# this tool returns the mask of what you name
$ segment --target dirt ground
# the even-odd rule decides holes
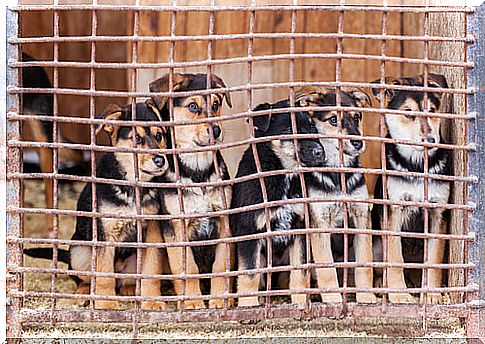
[[[428,320],[428,331],[424,333],[422,322],[416,319],[346,319],[342,320],[318,319],[305,321],[292,319],[272,320],[262,321],[256,324],[243,324],[236,322],[213,323],[140,325],[140,338],[189,339],[267,338],[278,337],[282,338],[295,337],[301,338],[326,337],[340,337],[365,338],[371,336],[375,338],[402,337],[413,337],[456,338],[461,340],[465,335],[464,327],[458,319]],[[132,325],[104,324],[35,324],[24,324],[24,335],[29,338],[63,337],[90,338],[131,338]],[[75,209],[77,197],[85,184],[74,182],[59,182],[59,209]],[[24,183],[24,207],[44,207],[43,182],[30,180]],[[52,283],[52,274],[24,273],[24,289],[31,291],[51,291]],[[44,216],[28,214],[24,218],[24,236],[29,237],[43,237],[45,226]],[[75,227],[75,217],[59,216],[59,239],[70,239]],[[63,293],[73,293],[76,289],[75,283],[66,275],[56,275],[56,291]],[[53,300],[27,297],[24,301],[24,309],[45,309],[51,306]],[[31,267],[51,267],[51,261],[26,257],[23,265]],[[56,308],[67,308],[80,307],[69,300],[59,299]],[[59,263],[59,268],[67,268],[67,264]],[[131,308],[130,303],[124,303],[123,308]],[[281,303],[281,299],[274,302]]]

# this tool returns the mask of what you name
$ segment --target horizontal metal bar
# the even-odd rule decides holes
[[[443,234],[412,232],[406,232],[387,230],[382,230],[355,228],[317,228],[295,229],[280,231],[267,231],[249,235],[198,241],[187,241],[167,243],[163,242],[157,243],[135,242],[117,242],[95,241],[72,240],[62,239],[34,238],[24,237],[26,238],[7,237],[7,242],[14,244],[31,244],[70,245],[92,247],[110,247],[137,248],[145,248],[154,247],[158,248],[177,247],[198,247],[216,245],[226,243],[235,243],[250,240],[257,240],[275,237],[291,235],[298,235],[324,233],[349,234],[365,234],[383,237],[387,236],[422,239],[460,240],[469,241],[475,240],[475,236],[471,233],[466,235],[452,234]]]
[[[346,59],[357,60],[393,62],[415,64],[423,64],[435,66],[457,67],[464,68],[473,68],[474,62],[460,62],[398,57],[374,55],[343,53],[296,53],[290,54],[256,55],[250,56],[219,59],[203,60],[179,62],[141,63],[112,63],[90,62],[43,61],[23,62],[16,62],[9,59],[9,66],[13,68],[20,67],[32,67],[36,66],[43,67],[72,68],[107,69],[150,69],[173,68],[181,68],[207,66],[223,65],[263,61],[287,60],[298,59]]]
[[[233,11],[239,12],[246,11],[334,11],[357,12],[387,12],[410,13],[472,13],[475,11],[474,7],[454,6],[447,7],[437,6],[428,6],[424,7],[416,6],[412,7],[398,6],[365,6],[343,5],[294,5],[250,6],[228,6],[224,5],[212,6],[185,6],[171,5],[167,6],[137,5],[103,5],[99,4],[93,5],[22,5],[8,8],[13,11],[63,11],[86,10],[90,11],[94,10],[101,11],[135,11],[139,12],[148,11],[177,12],[210,12]]]
[[[150,42],[195,41],[218,41],[242,39],[267,39],[290,38],[301,39],[324,38],[347,39],[356,39],[402,41],[444,42],[458,42],[471,43],[475,42],[475,37],[471,35],[460,37],[430,36],[385,35],[379,34],[330,33],[313,33],[299,32],[295,33],[287,32],[281,33],[248,33],[228,34],[196,35],[186,36],[182,35],[176,36],[110,36],[106,35],[100,36],[67,36],[53,37],[49,36],[41,37],[8,38],[8,43],[14,44],[51,43],[56,42],[60,43],[75,42]]]
[[[344,315],[355,318],[383,317],[400,318],[406,317],[413,318],[421,318],[423,314],[422,305],[390,304],[384,310],[381,304],[365,304],[347,303],[345,309],[339,304],[329,304],[313,303],[311,308],[307,311],[303,306],[287,305],[269,307],[259,307],[232,309],[204,309],[195,311],[171,312],[146,311],[137,313],[133,310],[114,311],[96,310],[92,313],[86,309],[71,309],[67,312],[61,309],[53,312],[48,309],[23,309],[19,315],[23,323],[44,323],[52,321],[61,322],[86,322],[115,323],[131,323],[135,313],[140,323],[152,323],[206,322],[251,320],[256,321],[271,318],[314,318],[323,317],[340,318]],[[457,305],[428,305],[426,316],[430,318],[465,318],[468,314],[468,310],[465,304]]]

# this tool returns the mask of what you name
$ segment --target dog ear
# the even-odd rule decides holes
[[[313,88],[305,88],[296,92],[296,97],[295,104],[301,107],[306,107],[313,106],[317,105],[317,102],[321,95],[319,92],[318,92]]]
[[[253,125],[258,131],[265,132],[268,130],[271,122],[271,114],[264,114],[262,115],[254,116],[253,119]],[[252,111],[258,111],[267,110],[271,108],[271,105],[268,103],[262,103],[264,104],[260,104]]]
[[[217,88],[225,88],[227,87],[222,79],[218,76],[214,74],[211,74],[212,82],[215,86]],[[232,101],[231,97],[230,92],[226,91],[228,92],[224,92],[224,97],[228,106],[231,108],[232,108]]]
[[[115,104],[109,104],[96,118],[100,119],[111,120],[117,120],[122,116],[123,112],[122,108],[119,105]],[[104,123],[99,125],[96,129],[95,134],[97,135],[103,129],[111,137],[115,130],[115,128],[112,124]]]
[[[170,74],[165,74],[165,75],[149,84],[149,91],[153,93],[160,92],[169,92],[169,80]],[[189,78],[186,74],[174,73],[173,76],[173,86],[172,91],[175,92],[183,88],[184,83],[187,83]],[[162,110],[166,103],[169,97],[163,96],[155,96],[151,98],[156,105],[159,110]]]
[[[147,99],[145,102],[146,106],[154,112],[160,121],[164,121],[162,119],[162,116],[159,110],[155,104],[154,103],[152,99]]]
[[[360,107],[370,107],[371,105],[371,100],[368,94],[361,89],[359,88],[350,88],[352,89],[345,90],[355,101],[357,106]]]
[[[392,99],[394,97],[395,91],[391,89],[384,89],[384,104],[387,105]],[[386,77],[385,80],[385,84],[389,84],[400,85],[401,81],[398,79],[391,77]],[[379,88],[372,88],[372,93],[375,99],[376,99],[381,102],[381,89]],[[376,84],[380,84],[380,79],[378,79],[371,82],[372,83]]]
[[[442,75],[430,73],[428,75],[428,85],[432,87],[444,88],[448,88],[448,84],[445,77]],[[424,81],[424,77],[423,75],[423,79]]]

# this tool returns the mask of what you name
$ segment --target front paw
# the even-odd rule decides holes
[[[325,303],[341,303],[342,301],[342,297],[340,293],[323,293],[322,295],[321,293],[322,302]]]
[[[136,292],[136,286],[132,284],[127,284],[129,285],[122,285],[120,288],[119,294],[122,296],[135,296]]]
[[[166,303],[162,301],[143,301],[141,304],[141,309],[144,310],[165,310],[166,308]]]
[[[243,297],[239,298],[238,303],[238,307],[254,307],[259,306],[259,301],[257,296],[253,296],[255,297]]]
[[[213,309],[216,308],[224,308],[224,299],[212,299],[210,300],[209,301],[209,308]],[[234,307],[234,300],[232,299],[228,299],[227,302],[227,308],[231,308]]]
[[[356,293],[356,301],[359,303],[377,303],[377,299],[375,295],[371,293]]]
[[[305,305],[306,303],[306,294],[294,294],[296,295],[291,295],[292,304],[301,305]]]
[[[392,303],[405,304],[416,303],[416,301],[412,295],[408,293],[392,293],[390,294],[389,295],[389,301]]]
[[[100,301],[95,301],[95,309],[115,310],[119,309],[119,305],[118,301],[114,301],[108,300],[110,301],[102,300],[98,300]]]
[[[206,308],[205,304],[203,300],[192,300],[188,301],[183,301],[184,303],[184,309],[189,310],[201,309],[205,309]],[[181,305],[182,301],[178,302],[178,309],[181,309]]]
[[[427,302],[430,304],[439,304],[443,302],[443,297],[441,293],[428,293],[427,298]],[[421,294],[420,298],[420,302],[423,303],[424,301],[424,294]]]

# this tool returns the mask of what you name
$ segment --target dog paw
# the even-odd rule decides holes
[[[239,298],[238,303],[238,307],[254,307],[259,306],[259,301],[257,296],[253,297],[245,297]]]
[[[291,298],[292,304],[303,305],[307,304],[306,303],[306,294],[294,294],[296,295],[291,295]]]
[[[135,296],[136,290],[136,286],[134,285],[124,285],[120,287],[120,289],[119,294],[122,296]]]
[[[322,302],[325,303],[341,303],[342,301],[342,297],[340,293],[323,293],[325,294],[321,294]]]
[[[428,303],[431,304],[438,304],[442,303],[443,299],[443,297],[441,293],[428,293],[427,300]],[[420,302],[423,303],[424,301],[424,294],[421,294],[420,298]]]
[[[389,301],[392,303],[398,303],[403,304],[416,303],[416,301],[412,295],[407,293],[391,293],[393,294],[389,294]]]
[[[144,310],[165,310],[166,308],[166,303],[162,301],[143,301],[141,304],[141,309]]]
[[[184,309],[189,310],[200,309],[204,309],[206,308],[205,304],[203,300],[193,300],[191,301],[184,301]],[[181,306],[181,302],[179,302],[178,307],[180,310]]]
[[[356,296],[356,301],[359,303],[377,303],[377,299],[375,295],[371,293],[357,293]]]
[[[224,308],[224,299],[213,299],[209,300],[209,308],[213,308],[211,309],[218,308]],[[229,308],[235,307],[234,306],[234,300],[232,299],[228,299],[227,306]]]
[[[109,301],[101,300],[99,301],[95,301],[95,309],[116,310],[119,309],[119,305],[118,301]]]

